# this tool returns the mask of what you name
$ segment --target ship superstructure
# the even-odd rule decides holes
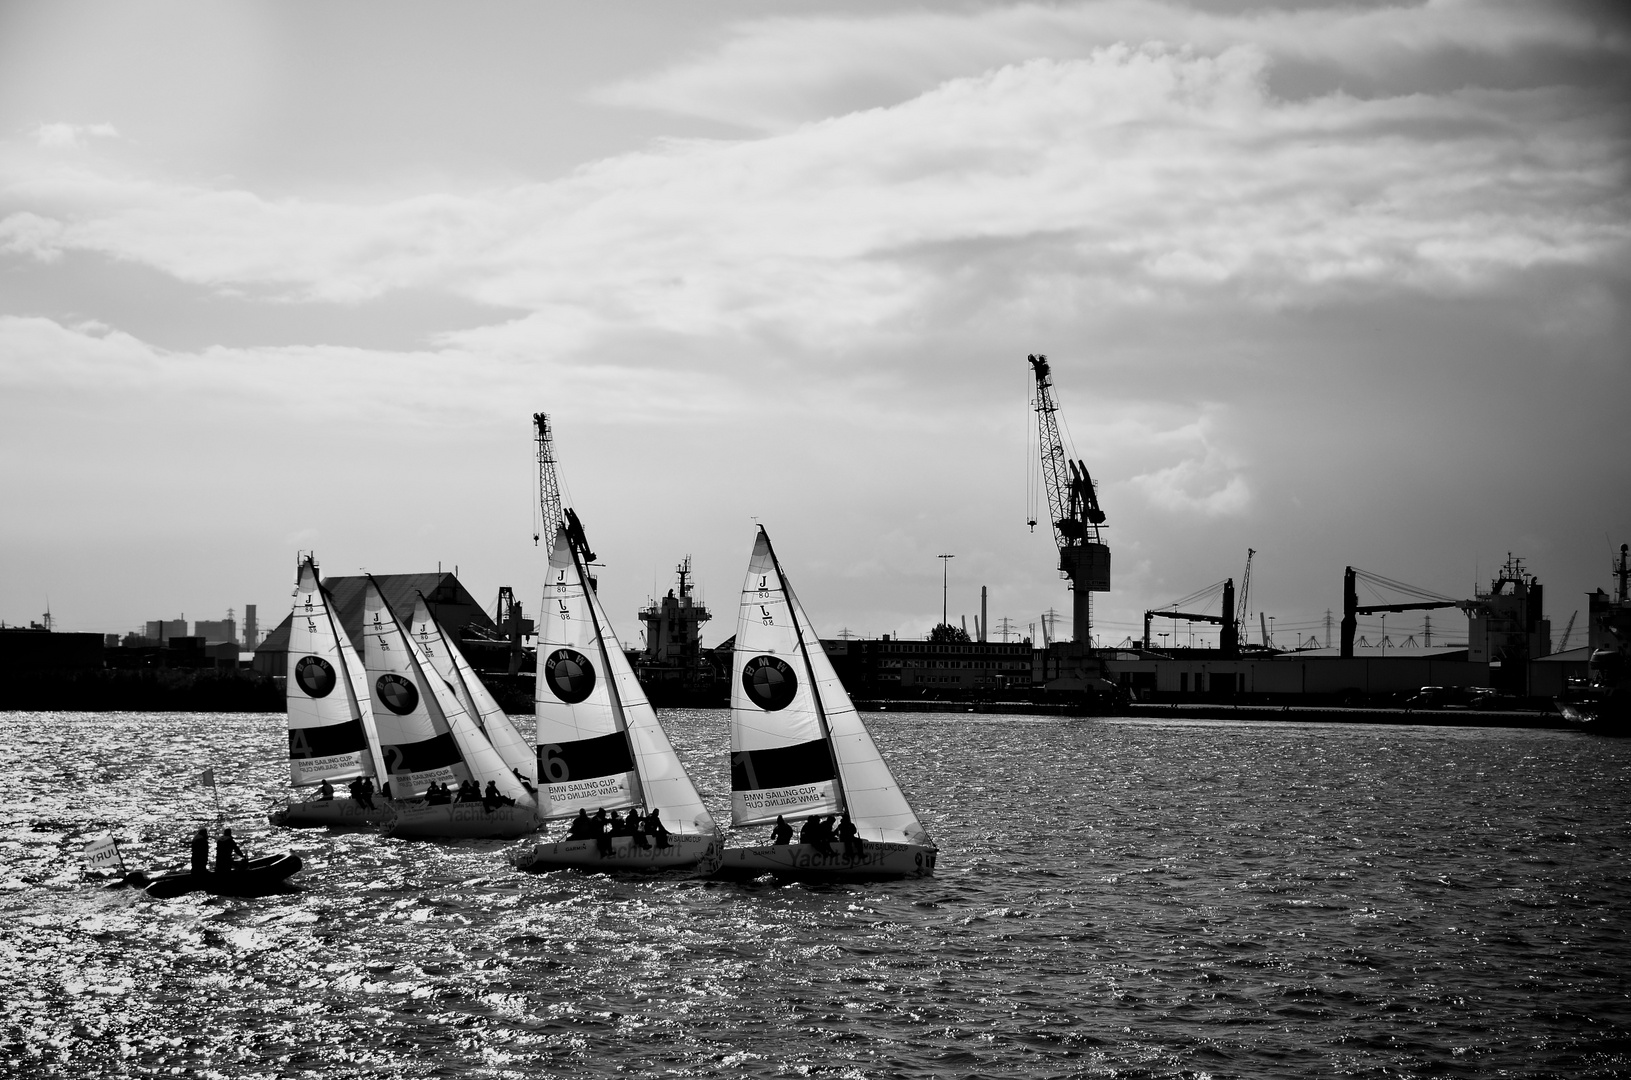
[[[718,673],[700,646],[701,628],[712,616],[695,598],[691,556],[687,555],[676,568],[678,584],[663,597],[653,601],[637,614],[645,628],[645,648],[635,659],[636,673],[649,698],[657,705],[705,704],[718,695]]]

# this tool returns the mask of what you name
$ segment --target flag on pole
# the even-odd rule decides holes
[[[198,785],[205,786],[215,787],[216,783],[214,775],[213,768],[206,768],[198,777]]]
[[[95,869],[106,869],[118,867],[121,863],[115,839],[109,832],[92,836],[83,851],[83,861],[87,867]]]

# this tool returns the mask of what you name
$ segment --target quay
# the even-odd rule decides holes
[[[868,712],[975,714],[1050,717],[1112,717],[1152,720],[1178,719],[1297,723],[1372,724],[1502,728],[1568,729],[1574,727],[1555,707],[1505,710],[1400,708],[1381,707],[1192,703],[1140,703],[1116,704],[1010,701],[905,700],[856,700],[856,709]]]

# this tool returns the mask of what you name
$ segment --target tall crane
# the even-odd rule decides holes
[[[1251,584],[1251,568],[1255,550],[1248,547],[1248,549],[1239,597],[1238,617],[1234,625],[1234,641],[1237,648],[1239,644],[1249,643],[1249,608]]]
[[[1458,600],[1350,566],[1345,568],[1344,583],[1344,610],[1340,633],[1340,656],[1353,657],[1358,616],[1363,615],[1457,607],[1471,614],[1475,601]],[[1359,581],[1417,598],[1410,602],[1362,605],[1358,604],[1357,585]]]
[[[546,413],[534,413],[533,418],[535,427],[536,455],[539,480],[539,496],[540,520],[534,534],[535,546],[542,536],[549,539],[553,545],[556,533],[562,522],[561,502],[549,418]]]
[[[1073,639],[1079,643],[1091,643],[1091,593],[1110,591],[1110,550],[1102,541],[1100,530],[1107,518],[1098,502],[1095,488],[1084,462],[1067,457],[1059,432],[1049,364],[1044,354],[1028,355],[1036,383],[1035,409],[1038,419],[1038,438],[1043,479],[1059,558],[1058,569],[1074,590],[1072,607]],[[1028,523],[1034,529],[1036,522],[1033,517]]]

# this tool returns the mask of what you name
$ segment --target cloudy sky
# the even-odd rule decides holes
[[[1542,579],[1557,632],[1631,536],[1631,22],[1616,3],[1242,3],[1121,0],[1081,3],[93,3],[0,1],[0,619],[23,624],[51,608],[60,630],[127,631],[156,618],[217,618],[255,602],[267,627],[285,614],[298,551],[314,549],[326,574],[453,568],[484,603],[506,584],[534,608],[547,552],[536,546],[532,412],[552,415],[563,483],[601,558],[602,593],[625,641],[640,640],[635,613],[690,553],[716,641],[733,632],[735,595],[760,521],[822,633],[924,635],[939,618],[946,552],[953,622],[980,604],[1022,629],[1070,605],[1044,524],[1032,533],[1031,351],[1050,356],[1068,438],[1098,482],[1114,558],[1114,591],[1096,599],[1103,641],[1135,633],[1143,612],[1253,566],[1253,606],[1276,616],[1277,637],[1321,635],[1346,565],[1465,596],[1513,551]]]

